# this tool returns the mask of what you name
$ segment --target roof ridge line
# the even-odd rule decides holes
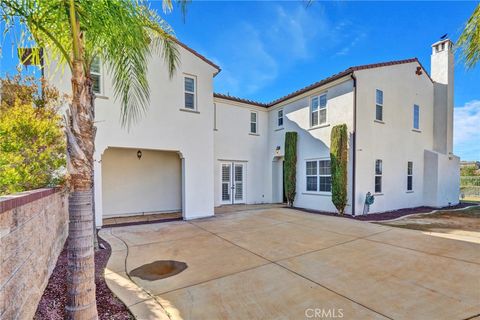
[[[432,78],[430,76],[417,57],[407,59],[395,60],[368,64],[352,66],[328,77],[304,87],[290,93],[277,99],[271,101],[267,103],[260,102],[248,99],[232,96],[228,94],[214,93],[214,96],[222,98],[239,102],[248,103],[259,106],[266,107],[271,107],[277,104],[299,95],[316,88],[341,78],[356,71],[396,65],[417,62],[424,71],[428,78],[433,82]]]

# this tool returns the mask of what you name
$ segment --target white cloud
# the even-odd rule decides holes
[[[463,160],[480,160],[480,100],[475,100],[468,102],[463,106],[454,108],[454,141],[455,151]]]
[[[258,8],[265,11],[263,20],[243,21],[233,21],[228,25],[222,27],[222,31],[217,39],[216,50],[222,52],[221,63],[222,71],[216,79],[216,90],[247,98],[255,98],[254,94],[269,86],[279,77],[286,74],[301,62],[319,58],[331,50],[336,50],[338,55],[345,55],[355,46],[367,36],[363,28],[347,20],[332,22],[329,18],[324,6],[318,3],[307,8],[304,3],[274,3],[268,2]]]

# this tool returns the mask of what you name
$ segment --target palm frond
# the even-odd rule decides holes
[[[475,9],[472,15],[467,22],[463,32],[457,42],[457,46],[461,53],[461,57],[465,60],[465,63],[468,68],[473,68],[480,60],[480,3]]]

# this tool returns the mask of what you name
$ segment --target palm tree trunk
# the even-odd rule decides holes
[[[93,122],[92,100],[89,98],[87,80],[84,74],[83,63],[79,58],[73,62],[72,83],[72,101],[67,118],[66,132],[67,136],[68,164],[71,191],[69,197],[69,234],[67,250],[68,264],[67,284],[68,296],[66,311],[66,319],[98,319],[96,304],[94,254],[93,245],[94,241],[93,216],[93,195],[92,188],[94,141],[95,132]]]

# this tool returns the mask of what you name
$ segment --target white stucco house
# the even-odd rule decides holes
[[[181,211],[184,219],[192,219],[214,215],[214,207],[229,204],[283,203],[283,161],[285,132],[296,131],[298,136],[296,207],[334,212],[335,208],[331,201],[329,148],[331,128],[338,124],[347,124],[349,134],[348,189],[347,214],[362,214],[366,193],[375,194],[375,201],[369,212],[380,212],[419,206],[440,207],[459,203],[459,158],[453,154],[453,106],[454,62],[451,41],[447,39],[432,44],[431,76],[416,58],[352,67],[269,103],[261,103],[214,92],[213,78],[221,71],[219,67],[187,46],[179,43],[181,64],[171,80],[161,57],[152,57],[149,68],[151,103],[144,117],[129,130],[120,125],[120,104],[114,100],[110,77],[100,64],[93,72],[96,94],[96,110],[95,199],[97,226],[101,226],[105,217],[161,212]],[[62,75],[55,83],[58,87],[67,89],[69,75]]]

